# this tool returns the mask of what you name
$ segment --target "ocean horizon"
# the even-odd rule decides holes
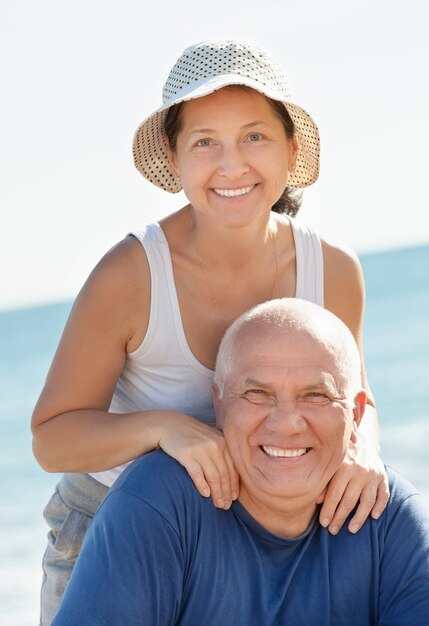
[[[2,487],[3,504],[0,519],[1,530],[0,593],[0,622],[12,626],[35,626],[39,617],[39,591],[42,575],[40,565],[45,545],[47,531],[42,516],[42,511],[61,475],[46,473],[39,467],[31,452],[30,416],[42,386],[72,302],[68,301],[0,311],[0,438],[2,445],[0,465],[3,476]],[[369,381],[376,400],[379,414],[383,460],[414,482],[429,510],[429,459],[426,451],[429,433],[429,244],[415,247],[359,255],[365,275],[367,299],[364,332],[366,367]]]

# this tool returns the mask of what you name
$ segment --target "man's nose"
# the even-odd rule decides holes
[[[285,434],[294,434],[302,432],[307,428],[307,422],[304,415],[300,412],[299,408],[295,402],[279,402],[270,412],[265,421],[265,426],[270,430],[280,431]]]
[[[232,180],[236,180],[240,178],[249,171],[249,166],[246,157],[242,150],[240,150],[240,146],[234,145],[228,145],[223,148],[218,167],[219,174]]]

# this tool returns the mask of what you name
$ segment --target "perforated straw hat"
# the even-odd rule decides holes
[[[288,186],[299,188],[305,187],[315,182],[319,172],[319,156],[320,146],[318,129],[314,121],[304,110],[293,103],[290,89],[283,71],[274,58],[265,51],[248,42],[233,40],[201,42],[186,49],[171,70],[163,89],[163,105],[139,126],[134,136],[133,146],[134,162],[140,173],[157,186],[171,193],[178,193],[182,188],[180,183],[169,170],[166,150],[163,142],[164,122],[168,109],[175,104],[205,96],[228,85],[245,85],[270,98],[283,102],[295,126],[295,131],[299,144],[299,150],[294,172],[289,175]]]

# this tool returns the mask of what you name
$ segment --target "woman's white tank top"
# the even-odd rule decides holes
[[[151,279],[151,296],[149,324],[144,340],[134,352],[128,354],[125,365],[117,384],[109,410],[114,413],[126,413],[154,409],[169,409],[185,413],[209,424],[215,424],[215,419],[211,391],[214,373],[197,360],[188,346],[182,322],[168,243],[160,224],[148,224],[142,231],[132,233],[141,243],[147,256]],[[318,235],[294,219],[289,219],[292,226],[296,251],[296,296],[323,306],[323,259],[321,243]],[[128,463],[109,470],[90,474],[97,480],[110,487]]]

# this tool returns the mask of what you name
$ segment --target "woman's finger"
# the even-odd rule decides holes
[[[353,511],[363,494],[366,493],[366,498],[361,510],[361,516],[364,515],[363,521],[365,520],[369,513],[375,501],[375,495],[369,508],[368,507],[371,491],[365,492],[366,486],[363,492],[362,490],[362,486],[351,481],[347,486],[342,496],[328,527],[329,532],[334,535],[337,534],[342,527],[349,514]]]
[[[350,521],[347,529],[352,533],[358,532],[373,509],[375,503],[377,498],[378,485],[377,481],[372,483],[368,483],[361,492],[359,505],[354,515]],[[335,516],[332,524],[336,523]]]
[[[225,458],[229,469],[231,480],[231,496],[233,501],[237,499],[239,494],[239,476],[237,471],[234,465],[230,455],[228,449],[226,449],[225,454]]]
[[[390,497],[390,493],[387,475],[384,473],[383,479],[378,485],[376,502],[371,512],[371,516],[375,519],[378,519],[384,511],[385,508]]]
[[[207,458],[204,462],[203,469],[204,475],[210,489],[211,495],[214,505],[218,508],[228,508],[231,504],[231,495],[230,476],[227,464],[224,462],[217,465],[212,460]]]
[[[204,473],[200,464],[194,458],[190,458],[180,463],[185,467],[195,486],[201,495],[205,497],[210,497],[211,493],[210,487],[205,478]]]
[[[322,504],[324,501],[327,489],[328,488],[325,488],[318,497],[316,501],[316,504]]]
[[[226,462],[220,470],[214,463],[205,458],[204,467],[194,458],[189,458],[181,461],[191,478],[195,486],[201,495],[205,497],[211,496],[214,504],[218,508],[229,508],[232,500],[232,493],[230,472]]]
[[[223,502],[222,508],[227,509],[231,507],[233,497],[232,494],[232,487],[230,467],[225,459],[221,466],[218,469],[222,494]]]
[[[323,504],[319,516],[319,521],[322,526],[327,527],[331,524],[338,506],[349,483],[349,478],[343,475],[338,471],[331,480],[326,489]]]

